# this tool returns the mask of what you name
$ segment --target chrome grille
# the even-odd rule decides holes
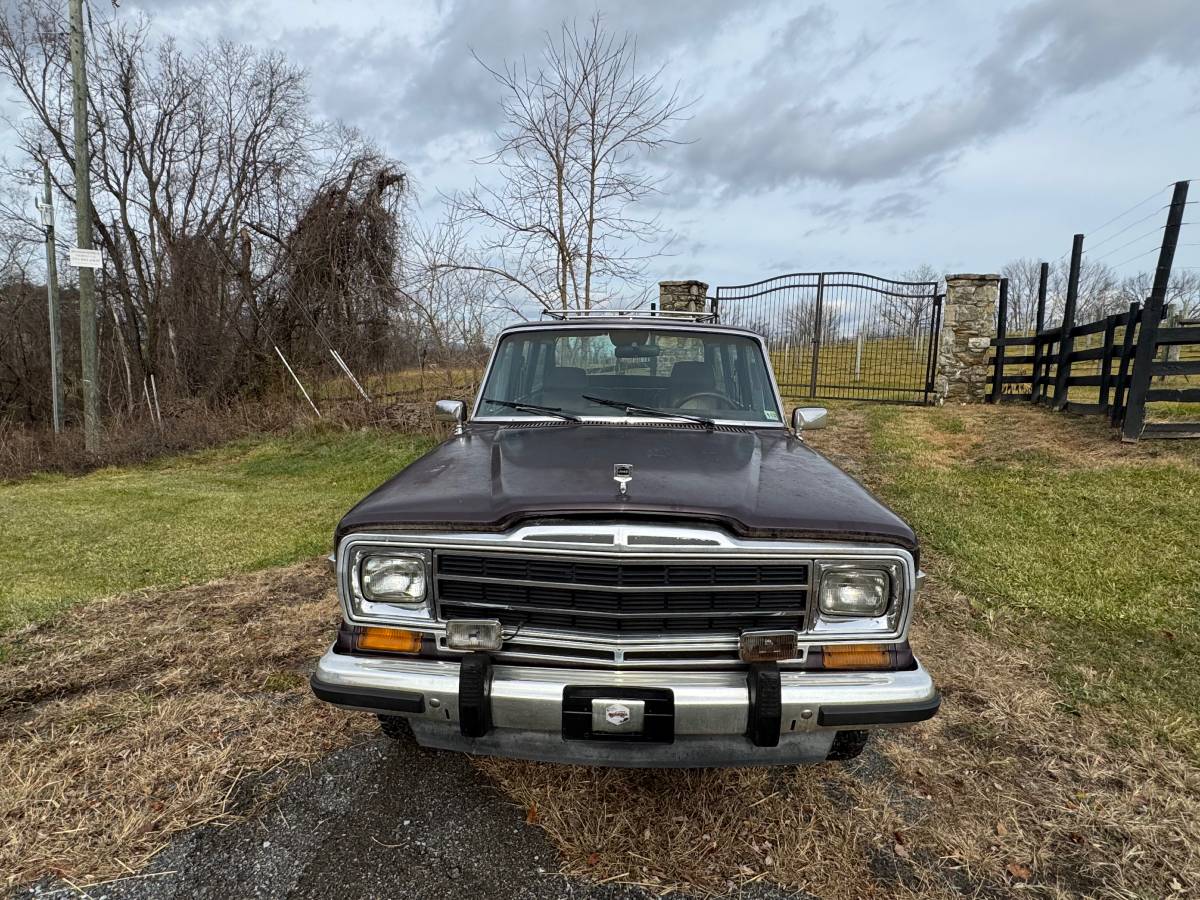
[[[440,618],[495,617],[507,626],[570,632],[572,636],[606,636],[646,640],[662,634],[735,635],[743,630],[763,628],[803,628],[808,604],[811,566],[807,560],[780,560],[614,559],[592,556],[514,554],[438,551],[435,555],[435,579]]]

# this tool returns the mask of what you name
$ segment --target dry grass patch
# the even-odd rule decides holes
[[[239,804],[240,782],[284,763],[311,760],[347,743],[368,724],[364,717],[349,717],[314,699],[307,686],[307,672],[330,638],[337,613],[329,580],[320,563],[309,563],[165,593],[131,595],[76,608],[55,623],[26,629],[0,675],[0,865],[9,887],[48,874],[84,883],[138,870],[171,835],[188,826],[231,818]]]
[[[528,819],[544,828],[564,856],[564,871],[604,880],[717,894],[763,879],[828,898],[990,896],[1024,887],[1036,896],[1185,896],[1200,891],[1200,772],[1185,756],[1154,745],[1143,722],[1066,714],[1036,655],[1014,649],[1003,635],[980,633],[987,627],[959,596],[935,589],[915,633],[919,651],[945,694],[940,716],[922,726],[874,737],[875,747],[854,764],[772,769],[642,771],[558,766],[485,759],[475,763],[528,811]]]
[[[1035,458],[1046,463],[1074,468],[1137,465],[1156,460],[1196,461],[1200,456],[1194,441],[1144,441],[1134,444],[1121,443],[1119,430],[1111,427],[1105,417],[1059,413],[1026,403],[1010,402],[998,407],[990,405],[965,405],[911,410],[910,414],[895,416],[894,422],[910,438],[923,444],[922,462],[943,466],[958,464],[1003,464]]]

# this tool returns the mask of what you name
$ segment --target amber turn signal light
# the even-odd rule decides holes
[[[891,654],[887,646],[871,644],[846,644],[842,645],[826,645],[823,650],[823,664],[825,669],[885,669],[891,667]]]
[[[422,635],[418,632],[392,628],[368,626],[363,628],[356,638],[356,648],[360,650],[381,651],[388,652],[414,654],[420,652],[422,641]]]

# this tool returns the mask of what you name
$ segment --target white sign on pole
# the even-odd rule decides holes
[[[90,268],[102,268],[101,254],[99,250],[93,249],[84,249],[72,247],[69,252],[69,264],[74,267],[81,268],[85,267]]]

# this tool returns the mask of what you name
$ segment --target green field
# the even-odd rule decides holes
[[[905,409],[862,405],[871,443],[868,459],[873,485],[918,531],[926,548],[946,561],[939,574],[976,603],[1012,624],[1017,636],[1052,645],[1055,672],[1077,701],[1119,704],[1144,713],[1200,753],[1200,589],[1200,561],[1195,542],[1200,532],[1200,446],[1195,441],[1133,448],[1119,444],[1103,425],[1043,410],[997,407]]]
[[[901,401],[920,401],[925,384],[928,355],[928,335],[922,334],[917,338],[878,338],[864,340],[860,349],[855,339],[834,340],[823,343],[819,349],[815,396],[827,398],[850,398]],[[812,381],[813,350],[809,344],[773,346],[770,354],[772,367],[784,397],[808,397]]]
[[[356,500],[429,447],[432,440],[377,432],[334,432],[330,430],[238,442],[223,447],[135,467],[103,469],[81,477],[41,476],[0,486],[0,520],[6,524],[0,549],[0,632],[45,619],[70,603],[141,588],[178,585],[286,563],[328,551],[337,519]]]

